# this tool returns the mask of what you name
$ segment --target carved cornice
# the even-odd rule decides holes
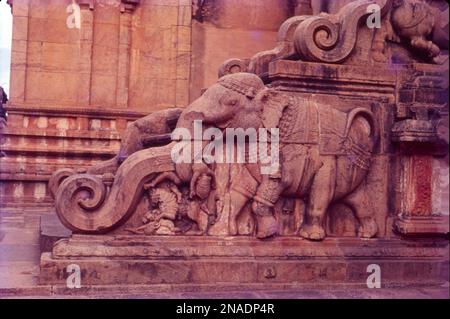
[[[140,3],[140,0],[121,0],[118,4],[120,8],[121,12],[129,11],[133,12]],[[95,7],[95,0],[77,0],[77,3],[81,6],[88,7],[92,11]]]
[[[121,0],[121,12],[123,12],[128,11],[133,12],[140,3],[140,0]]]
[[[78,0],[78,2],[77,2],[80,7],[86,7],[90,9],[91,10],[95,9],[94,8],[94,0]]]
[[[140,0],[121,0],[120,3],[120,7],[122,12],[128,10],[133,12],[140,3]],[[85,6],[92,10],[94,9],[95,4],[95,0],[77,0],[77,3],[81,6]],[[9,4],[12,9],[14,0],[7,0],[7,4]]]

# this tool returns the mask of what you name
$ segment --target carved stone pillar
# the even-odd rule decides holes
[[[442,216],[437,212],[433,212],[432,201],[432,194],[433,190],[432,186],[433,170],[432,166],[433,156],[428,153],[423,151],[424,148],[419,145],[409,146],[401,145],[402,154],[402,170],[400,176],[400,186],[402,197],[400,204],[400,213],[394,225],[396,230],[403,235],[440,234],[444,234],[448,232],[448,216]]]
[[[130,57],[132,29],[132,14],[139,2],[135,0],[133,1],[122,1],[121,8],[119,39],[118,68],[117,74],[116,97],[116,103],[119,108],[128,108],[129,77],[130,69]]]
[[[79,3],[81,10],[81,21],[80,46],[80,76],[84,80],[80,81],[79,94],[79,100],[86,105],[90,105],[91,91],[91,82],[92,60],[93,38],[93,28],[94,18],[93,13],[94,5],[93,1],[87,0],[80,0]]]
[[[448,233],[448,216],[442,214],[443,212],[433,210],[433,180],[437,178],[433,173],[433,162],[435,157],[439,158],[445,156],[447,151],[447,146],[442,136],[437,135],[437,119],[441,116],[448,116],[445,103],[445,97],[448,93],[448,83],[445,79],[445,70],[440,66],[417,67],[411,72],[415,75],[400,76],[402,82],[398,91],[397,117],[404,118],[393,125],[392,132],[392,139],[397,145],[401,156],[399,180],[400,198],[397,207],[399,213],[393,227],[403,235],[421,235],[430,234],[439,235]]]

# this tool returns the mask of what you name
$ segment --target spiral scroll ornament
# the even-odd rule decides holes
[[[331,63],[339,63],[346,59],[351,53],[355,47],[361,20],[367,18],[372,12],[368,10],[369,6],[376,4],[380,6],[380,15],[384,15],[388,10],[391,0],[358,0],[347,5],[336,15],[322,15],[310,17],[299,24],[294,34],[294,43],[295,49],[301,58],[307,61],[313,61]]]
[[[171,145],[168,146],[143,150],[135,153],[122,163],[113,179],[107,181],[99,176],[90,174],[77,174],[66,178],[57,189],[55,200],[55,206],[58,217],[66,227],[77,233],[86,233],[90,234],[105,233],[114,229],[129,218],[134,212],[137,204],[143,195],[143,185],[161,172],[174,171],[174,166],[170,156]]]
[[[59,187],[62,182],[68,177],[76,174],[76,171],[72,169],[68,168],[64,168],[58,170],[53,173],[49,180],[48,185],[49,192],[52,198],[55,199],[56,194]]]
[[[97,176],[85,174],[76,174],[65,179],[60,186],[56,194],[56,209],[61,222],[70,229],[81,232],[86,230],[87,226],[90,228],[98,228],[96,224],[96,216],[90,213],[94,211],[103,204],[106,194],[106,188],[101,179]]]

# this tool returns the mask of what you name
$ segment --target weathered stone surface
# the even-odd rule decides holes
[[[448,208],[442,201],[443,194],[448,193],[448,165],[441,164],[448,155],[448,46],[444,40],[449,34],[442,13],[449,5],[437,1],[345,0],[326,5],[323,1],[295,1],[267,0],[237,8],[235,1],[201,1],[191,4],[185,1],[97,1],[80,2],[83,20],[82,30],[52,30],[66,18],[64,4],[37,9],[38,0],[12,9],[15,17],[12,69],[12,93],[7,108],[10,116],[1,145],[7,156],[1,159],[2,197],[10,201],[49,202],[52,194],[58,218],[75,234],[55,244],[51,253],[42,254],[40,280],[44,283],[63,285],[66,277],[65,267],[71,262],[81,266],[83,283],[89,285],[186,285],[190,286],[218,284],[218,290],[229,285],[296,285],[300,283],[351,284],[365,286],[368,264],[381,265],[384,285],[440,284],[448,280]],[[226,129],[253,129],[270,133],[263,139],[273,155],[280,153],[276,165],[268,168],[258,154],[247,151],[242,158],[248,162],[212,163],[201,156],[211,151],[210,137],[195,134],[195,121],[202,121],[200,129],[215,129],[214,136],[226,134]],[[182,164],[173,160],[173,150],[183,142],[192,149]],[[370,28],[370,4],[380,6],[381,27]],[[183,129],[195,138],[170,135]],[[224,150],[222,146],[213,149],[216,155]],[[251,138],[242,144],[252,147]],[[315,14],[320,7],[328,13]]]
[[[375,263],[383,268],[383,280],[385,287],[407,285],[420,281],[423,285],[444,283],[448,278],[445,274],[445,261],[447,246],[446,240],[436,241],[418,241],[413,245],[396,241],[373,240],[360,244],[352,239],[344,240],[334,239],[326,240],[320,244],[308,242],[298,238],[281,238],[267,242],[263,242],[248,238],[204,238],[194,237],[179,239],[172,237],[162,237],[156,238],[128,236],[115,237],[111,236],[75,236],[70,239],[59,241],[55,246],[52,252],[43,254],[41,258],[41,274],[40,279],[42,284],[63,284],[68,274],[63,270],[70,263],[77,263],[83,270],[82,281],[85,285],[114,284],[191,284],[192,288],[198,285],[212,283],[250,285],[258,283],[307,285],[314,283],[331,285],[335,284],[365,286],[367,277],[367,265]],[[406,261],[412,258],[427,258],[420,263],[413,265]],[[125,278],[123,269],[127,269]]]

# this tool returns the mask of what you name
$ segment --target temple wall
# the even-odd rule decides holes
[[[291,0],[229,1],[150,0],[132,1],[106,0],[78,0],[81,10],[81,28],[69,28],[66,23],[71,13],[66,11],[72,0],[10,0],[13,17],[13,34],[8,128],[4,129],[1,145],[8,157],[0,158],[0,202],[4,205],[15,203],[35,205],[52,202],[45,186],[52,172],[61,167],[75,167],[82,169],[100,160],[110,158],[118,149],[121,135],[128,123],[153,111],[176,106],[185,107],[217,78],[217,71],[222,62],[233,57],[250,57],[257,52],[272,48],[275,44],[277,31],[282,22],[296,13],[310,13],[311,3]],[[313,1],[314,10],[321,10],[320,1]]]

